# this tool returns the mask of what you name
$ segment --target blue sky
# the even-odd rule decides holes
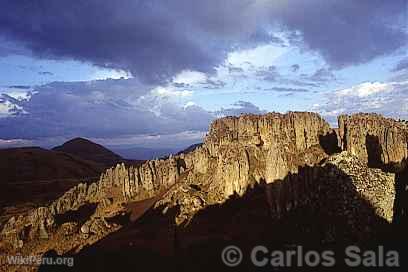
[[[157,0],[123,1],[119,4],[112,1],[89,1],[85,3],[42,1],[6,1],[0,15],[0,147],[28,145],[54,146],[72,137],[83,136],[108,146],[132,146],[174,148],[182,148],[202,140],[212,119],[222,116],[275,111],[317,111],[335,127],[337,115],[363,111],[380,113],[391,117],[408,119],[408,9],[406,0],[384,1],[377,0],[341,1],[329,0],[297,1],[231,0],[219,1],[211,0],[193,4],[186,0],[164,1]]]

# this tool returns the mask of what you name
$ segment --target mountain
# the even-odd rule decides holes
[[[31,207],[45,204],[49,201],[62,195],[65,191],[81,182],[91,182],[97,180],[99,176],[106,168],[104,165],[83,159],[70,154],[43,149],[39,147],[25,147],[21,148],[0,149],[0,174],[1,172],[0,208],[4,208],[0,217],[0,222],[11,215],[28,209]]]
[[[339,129],[334,129],[316,113],[290,112],[286,114],[273,113],[222,118],[213,122],[203,144],[191,152],[130,166],[120,164],[105,171],[97,182],[79,184],[46,206],[30,210],[8,220],[0,234],[0,250],[7,253],[16,252],[35,254],[74,254],[76,271],[88,271],[92,269],[107,271],[118,269],[126,271],[138,267],[147,267],[153,270],[204,271],[224,271],[230,268],[221,262],[221,255],[227,246],[235,245],[241,248],[247,258],[242,265],[234,267],[234,271],[251,271],[255,267],[249,261],[249,254],[255,245],[264,245],[269,251],[276,249],[296,251],[296,244],[320,252],[345,245],[355,245],[361,248],[386,244],[404,254],[397,246],[406,243],[406,229],[408,225],[408,164],[408,127],[400,122],[374,114],[361,114],[339,116]],[[348,271],[343,261],[335,271]],[[262,249],[258,257],[270,256]],[[237,250],[228,256],[237,256]],[[226,256],[228,261],[235,260]]]
[[[179,149],[163,148],[155,148],[133,147],[127,147],[129,148],[121,147],[112,147],[110,148],[123,157],[123,158],[137,160],[152,160],[158,158],[165,158],[170,156],[168,155],[175,154],[188,153],[194,150],[202,144],[194,144],[186,148],[181,151]]]
[[[0,170],[2,174],[2,183],[26,182],[47,180],[64,179],[72,178],[73,179],[78,179],[92,177],[97,177],[105,168],[104,166],[95,162],[86,160],[77,156],[68,153],[56,152],[40,148],[41,147],[23,147],[21,148],[16,148],[0,149]]]
[[[194,151],[195,150],[203,145],[203,143],[196,143],[198,144],[194,144],[189,146],[183,150],[177,153],[177,155],[183,154],[187,154]]]
[[[89,140],[82,138],[76,138],[66,142],[60,146],[55,147],[51,150],[71,154],[89,161],[91,161],[102,164],[106,166],[111,166],[121,162],[125,161],[125,159],[106,148]]]
[[[141,161],[133,161],[124,159],[102,146],[85,139],[77,138],[67,142],[62,145],[51,150],[44,149],[39,147],[31,147],[0,149],[0,170],[2,174],[0,196],[0,208],[4,209],[1,214],[0,218],[0,222],[11,215],[21,212],[34,206],[43,205],[51,200],[60,196],[66,191],[82,182],[92,182],[98,179],[101,173],[111,166],[122,162],[128,165],[136,165],[141,163]]]

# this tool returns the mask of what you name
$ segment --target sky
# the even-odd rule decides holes
[[[408,119],[408,0],[314,0],[306,1],[284,0],[212,0],[200,1],[178,0],[99,0],[77,1],[27,0],[3,0],[0,12],[0,147],[39,145],[45,147],[55,146],[73,137],[85,137],[108,146],[118,147],[183,148],[202,141],[212,120],[223,116],[247,113],[259,114],[268,112],[311,111],[320,113],[332,126],[336,126],[337,115],[359,112],[376,112],[394,118]]]

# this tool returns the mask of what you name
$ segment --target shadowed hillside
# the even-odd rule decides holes
[[[4,149],[0,150],[0,170],[2,174],[2,183],[27,182],[37,180],[43,180],[60,179],[75,178],[94,177],[99,175],[104,170],[104,166],[96,162],[85,160],[77,156],[65,153],[47,150],[37,147],[28,147],[24,148],[18,148]]]
[[[98,179],[101,173],[111,166],[121,162],[128,164],[137,164],[141,161],[132,161],[124,159],[102,146],[82,138],[77,138],[51,150],[44,149],[39,147],[31,147],[0,149],[0,170],[2,174],[1,182],[2,186],[0,193],[0,223],[12,216],[47,203],[52,200],[60,196],[66,191],[81,182],[92,182]]]
[[[86,139],[82,138],[76,138],[66,142],[60,146],[55,147],[51,150],[62,152],[70,154],[75,155],[83,159],[99,163],[109,167],[124,161],[122,157],[118,155],[106,148],[101,145],[92,142]]]

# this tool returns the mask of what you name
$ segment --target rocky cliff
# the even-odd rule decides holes
[[[261,115],[243,115],[239,117],[226,117],[213,122],[203,145],[191,152],[170,157],[164,160],[151,160],[139,166],[124,167],[123,163],[106,171],[96,183],[78,185],[50,204],[9,220],[1,232],[2,251],[26,254],[41,254],[53,248],[60,254],[70,251],[79,251],[85,246],[94,243],[109,234],[122,228],[124,223],[114,219],[133,211],[132,204],[148,199],[154,199],[155,207],[166,213],[169,208],[177,208],[178,212],[174,219],[178,226],[187,226],[198,212],[215,205],[221,205],[234,196],[242,197],[253,187],[262,186],[267,200],[270,217],[276,221],[292,211],[304,207],[320,210],[324,213],[347,218],[350,237],[364,239],[374,236],[375,218],[380,217],[386,222],[392,222],[395,194],[394,174],[368,168],[367,164],[374,162],[401,168],[407,156],[407,143],[408,139],[406,127],[395,121],[375,115],[340,116],[338,130],[332,129],[317,113],[291,112],[286,114],[272,113]],[[362,220],[361,213],[366,215]]]
[[[341,143],[342,149],[348,151],[370,165],[371,166],[387,166],[397,171],[404,168],[403,162],[408,158],[408,129],[405,124],[389,118],[385,118],[376,114],[356,114],[351,116],[343,115],[339,117],[339,135],[341,139]]]

